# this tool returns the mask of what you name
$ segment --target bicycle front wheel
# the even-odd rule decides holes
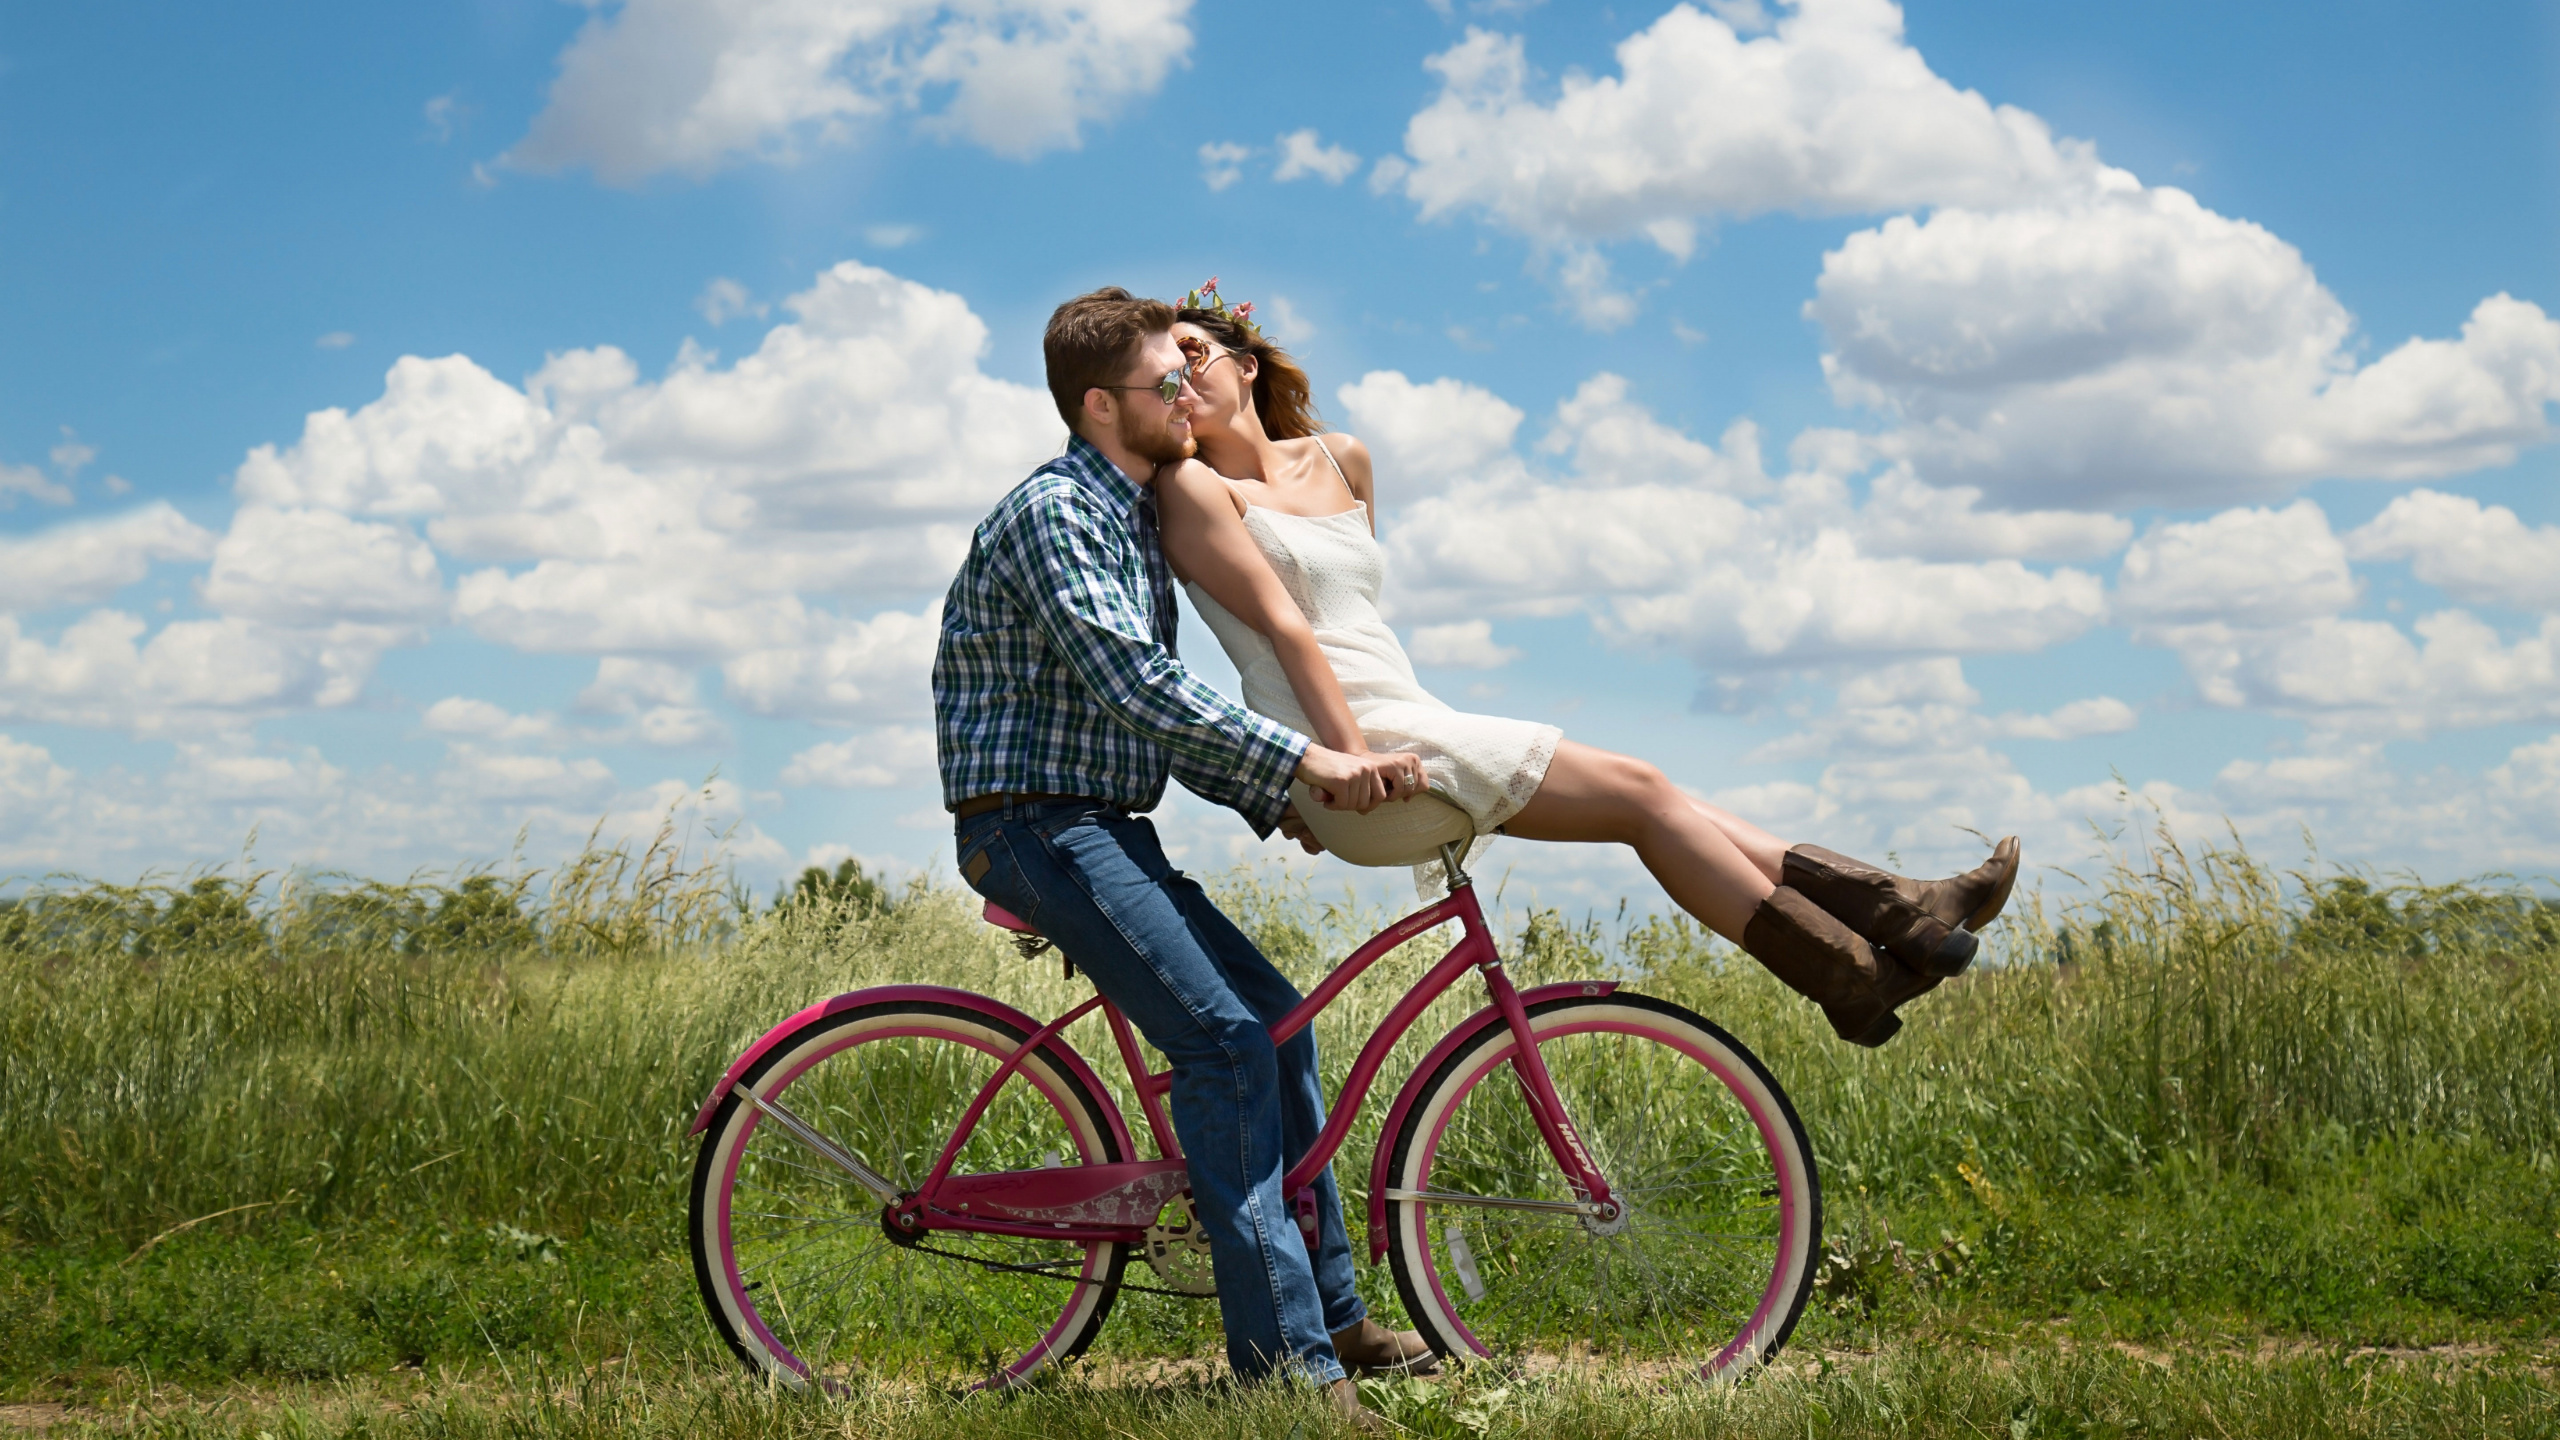
[[[742,1076],[705,1131],[694,1172],[690,1227],[697,1280],[714,1324],[747,1367],[788,1383],[840,1381],[858,1374],[944,1385],[1010,1385],[1084,1350],[1106,1319],[1129,1247],[945,1232],[905,1245],[884,1227],[882,1202],[737,1092],[751,1088],[908,1193],[919,1186],[980,1088],[1028,1033],[975,1008],[901,999],[820,1016],[784,1038]],[[955,1174],[1112,1162],[1124,1158],[1099,1096],[1042,1048],[1009,1076],[955,1159]]]
[[[1432,1073],[1391,1143],[1387,1211],[1392,1267],[1407,1311],[1440,1354],[1495,1358],[1530,1370],[1591,1365],[1728,1378],[1772,1356],[1790,1335],[1813,1283],[1821,1224],[1818,1176],[1802,1125],[1775,1079],[1738,1040],[1680,1005],[1623,992],[1542,1002],[1528,1011],[1540,1058],[1622,1213],[1607,1219],[1582,1212],[1541,1138],[1511,1064],[1519,1046],[1507,1025],[1488,1024]]]

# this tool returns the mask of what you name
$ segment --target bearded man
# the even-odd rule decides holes
[[[1334,807],[1364,811],[1425,784],[1414,757],[1334,752],[1240,706],[1197,679],[1177,657],[1174,585],[1158,539],[1152,483],[1158,467],[1191,456],[1190,414],[1197,401],[1169,306],[1109,287],[1059,305],[1043,336],[1048,388],[1071,433],[1066,449],[1010,492],[979,527],[946,599],[933,675],[939,767],[965,881],[1054,941],[1172,1062],[1171,1112],[1212,1256],[1232,1371],[1245,1380],[1293,1369],[1323,1384],[1346,1413],[1360,1408],[1346,1371],[1425,1370],[1431,1356],[1418,1334],[1389,1332],[1365,1315],[1330,1167],[1314,1183],[1318,1227],[1310,1252],[1281,1183],[1288,1161],[1309,1149],[1325,1122],[1312,1029],[1275,1048],[1267,1031],[1301,995],[1191,879],[1169,865],[1149,819],[1171,776],[1211,802],[1234,809],[1262,836],[1290,820],[1288,782],[1302,778]]]

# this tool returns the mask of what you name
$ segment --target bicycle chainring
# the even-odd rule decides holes
[[[1192,1196],[1184,1191],[1174,1206],[1167,1206],[1145,1233],[1144,1256],[1166,1288],[1184,1295],[1213,1296],[1216,1290],[1208,1236],[1199,1222]],[[1178,1209],[1178,1217],[1173,1224],[1165,1224],[1165,1215]]]

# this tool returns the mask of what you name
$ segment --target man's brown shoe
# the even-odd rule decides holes
[[[1354,1374],[1364,1376],[1437,1374],[1439,1360],[1417,1331],[1394,1332],[1365,1317],[1359,1323],[1333,1334],[1332,1341],[1338,1360]]]
[[[1327,1398],[1337,1415],[1363,1434],[1391,1434],[1394,1428],[1386,1418],[1363,1405],[1354,1380],[1342,1379],[1327,1386]]]

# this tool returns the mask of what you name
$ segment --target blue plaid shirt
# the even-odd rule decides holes
[[[1133,481],[1079,435],[1062,456],[1045,464],[1005,497],[974,533],[970,551],[947,594],[933,673],[938,757],[946,808],[990,792],[1086,795],[1145,812],[1160,802],[1169,773],[1204,798],[1236,809],[1263,835],[1276,826],[1288,799],[1286,787],[1310,741],[1241,707],[1194,677],[1177,657],[1174,584],[1157,534],[1153,491]]]

